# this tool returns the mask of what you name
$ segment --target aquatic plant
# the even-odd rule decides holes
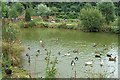
[[[52,62],[51,59],[51,51],[47,51],[49,50],[45,48],[45,45],[44,45],[42,40],[40,40],[40,43],[43,49],[45,50],[46,54],[45,61],[46,59],[46,73],[45,78],[55,78],[55,77],[57,73],[56,64],[58,63],[57,56]]]
[[[50,63],[52,64],[48,63],[47,62],[46,73],[46,78],[55,78],[57,72],[56,67],[57,62],[57,58],[54,58],[56,59],[52,62]]]

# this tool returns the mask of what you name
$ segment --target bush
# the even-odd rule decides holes
[[[43,20],[40,16],[40,18],[33,19],[33,21],[37,22],[35,23],[42,22],[43,22]]]
[[[34,21],[30,21],[28,25],[28,27],[32,27],[31,28],[35,26],[36,26],[36,22]]]
[[[48,26],[48,23],[43,22],[39,24],[42,25],[40,26],[47,28],[48,28],[49,24]]]
[[[18,35],[16,34],[18,34],[18,30],[8,25],[9,26],[4,26],[2,30],[2,40],[7,41],[5,42],[9,42],[16,41],[18,39]]]
[[[14,43],[14,42],[11,44],[4,42],[3,41],[2,46],[3,60],[3,64],[10,64],[8,65],[14,64],[12,65],[16,66],[20,65],[20,53],[24,50],[22,46],[21,47],[18,43]],[[5,61],[5,59],[6,59],[6,60]]]
[[[100,11],[96,9],[92,8],[83,8],[80,12],[80,19],[83,26],[83,27],[89,31],[94,32],[99,31],[100,28],[103,24],[104,19]]]
[[[120,34],[120,17],[118,17],[118,27],[115,31],[116,34]]]
[[[27,8],[25,15],[25,19],[26,21],[30,21],[31,20],[31,16],[29,11],[28,10]]]
[[[22,22],[19,22],[18,24],[20,28],[24,28],[24,22],[20,21]]]
[[[58,25],[58,28],[67,28],[67,27],[66,23],[61,23],[63,24]]]

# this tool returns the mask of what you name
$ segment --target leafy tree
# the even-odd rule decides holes
[[[39,4],[37,7],[38,10],[38,14],[42,16],[45,15],[50,14],[51,11],[50,8],[43,4]]]
[[[24,8],[23,4],[22,4],[19,2],[15,3],[13,6],[15,7],[19,14],[23,12]]]
[[[8,11],[9,7],[7,6],[5,2],[2,2],[2,8],[1,9],[2,13],[2,17],[7,18],[8,18]]]
[[[92,5],[90,3],[86,3],[84,6],[84,8],[92,8]]]
[[[37,10],[32,7],[28,8],[29,13],[30,11],[31,16],[37,16],[38,14],[37,15]]]
[[[2,16],[2,9],[1,11],[2,7],[1,9],[2,6],[0,1],[0,19]]]
[[[58,12],[58,8],[54,7],[51,7],[51,11],[54,12]]]
[[[79,12],[80,10],[78,5],[72,5],[70,8],[71,11]]]
[[[101,12],[97,9],[93,8],[83,8],[80,12],[80,19],[84,27],[88,30],[94,32],[95,31],[99,31],[100,27],[103,25],[103,21],[104,19]]]
[[[9,9],[9,16],[10,18],[14,18],[18,17],[18,13],[16,7],[11,7],[13,8]]]
[[[113,3],[111,2],[103,2],[98,4],[99,9],[105,17],[106,23],[109,24],[110,22],[115,20],[115,8]]]
[[[26,8],[25,19],[26,21],[30,21],[31,19],[31,15],[29,10],[27,9]]]
[[[118,18],[118,26],[120,29],[120,15]]]

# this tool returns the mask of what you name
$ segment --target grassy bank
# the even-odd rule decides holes
[[[90,31],[84,27],[82,23],[79,19],[59,19],[55,20],[57,19],[53,20],[49,20],[45,21],[40,18],[35,18],[37,19],[34,19],[28,22],[24,21],[19,21],[15,23],[14,22],[10,24],[13,24],[20,27],[21,28],[56,28],[71,29],[78,30],[86,32]],[[101,32],[114,33],[119,34],[120,33],[119,30],[118,23],[118,19],[117,19],[113,22],[112,22],[108,25],[104,23],[104,24],[101,28],[100,26],[99,32]]]
[[[21,41],[20,41],[18,36],[20,31],[19,32],[19,27],[15,24],[9,23],[5,23],[2,27],[2,54],[1,52],[2,58],[2,63],[1,61],[2,67],[2,77],[5,78],[7,77],[12,78],[29,78],[29,75],[28,75],[26,70],[24,70],[21,64],[21,54],[24,50],[24,49],[21,44]],[[9,75],[8,73],[7,70],[8,71],[10,71]]]

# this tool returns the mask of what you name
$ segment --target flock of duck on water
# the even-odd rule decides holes
[[[99,63],[101,67],[104,65],[104,60],[101,59],[101,57],[102,59],[102,55],[99,51],[95,51],[95,53],[94,57],[96,58],[100,58],[101,60],[100,59],[100,63]],[[106,57],[110,58],[109,59],[109,61],[116,61],[116,56],[114,56],[111,54],[106,54]],[[71,61],[71,66],[75,66],[76,60],[77,62],[79,58],[77,56],[74,58],[75,59]],[[85,62],[85,66],[90,66],[95,62],[92,60]],[[42,40],[40,40],[40,43],[43,48],[44,48],[44,45]],[[37,50],[38,54],[36,54],[36,56],[37,58],[40,53],[40,50],[39,49]],[[71,55],[69,51],[68,53],[63,55],[64,56],[70,56]],[[30,64],[30,57],[27,52],[26,56],[27,56],[29,60],[28,61]],[[77,50],[73,50],[73,53],[79,53],[79,51]],[[93,46],[95,48],[97,45],[95,42]],[[105,47],[104,50],[107,50],[108,48],[107,49],[106,45],[103,46]],[[58,52],[58,55],[61,55],[61,52]],[[30,50],[30,47],[27,48]],[[46,50],[46,49],[45,48],[45,50]]]
[[[101,52],[95,51],[95,58],[99,58],[101,59],[100,63],[99,63],[101,67],[104,65],[104,62],[101,58],[102,58],[102,54],[100,53]],[[112,55],[114,54],[106,54],[106,57],[110,58],[109,59],[109,61],[113,61],[116,62],[116,58],[118,57],[114,56]],[[85,62],[85,66],[93,66],[91,65],[95,62],[93,60]],[[78,57],[75,57],[74,60],[71,61],[71,66],[75,66],[75,61],[79,60],[78,59]],[[98,44],[94,44],[93,47],[96,47],[97,45]],[[107,50],[107,48],[104,48],[104,50]],[[105,46],[105,45],[104,44],[104,46]]]

